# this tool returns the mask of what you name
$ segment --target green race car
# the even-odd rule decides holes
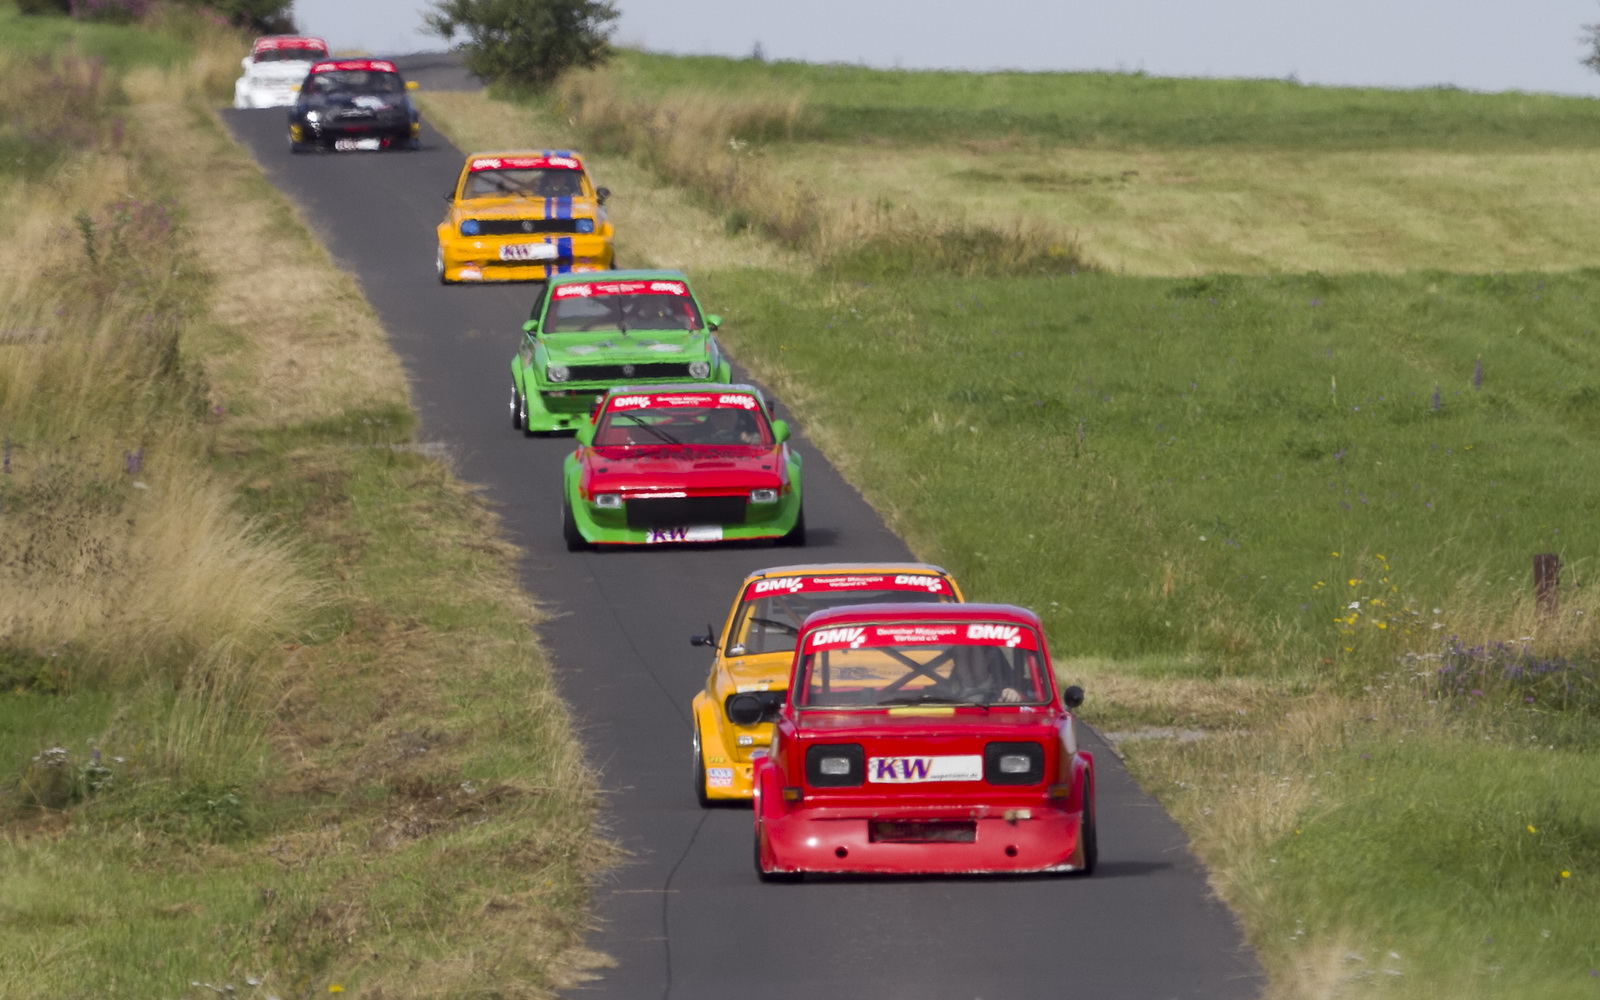
[[[804,545],[806,532],[801,493],[801,455],[789,445],[790,430],[784,420],[773,420],[759,391],[749,385],[691,384],[616,387],[608,391],[577,431],[577,448],[564,461],[563,533],[568,550],[578,551],[594,545],[637,545],[771,539],[782,545]]]
[[[603,274],[552,275],[527,324],[522,345],[511,364],[513,383],[510,405],[513,425],[528,434],[576,428],[585,422],[598,396],[612,386],[728,382],[731,369],[712,333],[721,324],[718,315],[703,315],[684,274],[676,271],[616,271]]]

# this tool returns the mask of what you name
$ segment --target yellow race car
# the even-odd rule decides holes
[[[437,229],[437,270],[441,283],[526,280],[543,281],[553,274],[609,270],[614,266],[614,232],[604,207],[610,190],[594,185],[579,156],[572,151],[475,152],[466,159],[455,188],[445,196],[451,207]]]
[[[782,566],[755,571],[745,579],[719,636],[710,632],[690,638],[693,645],[711,647],[715,652],[705,687],[692,702],[695,795],[703,807],[715,801],[752,798],[752,762],[754,753],[767,750],[772,736],[772,722],[784,700],[796,636],[803,621],[811,612],[847,605],[893,602],[955,603],[964,600],[954,580],[940,567],[918,563],[834,563]]]

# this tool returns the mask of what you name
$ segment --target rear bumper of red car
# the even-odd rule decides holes
[[[1062,872],[1080,869],[1084,863],[1080,846],[1082,812],[1050,806],[1005,809],[998,815],[973,818],[883,815],[848,817],[795,808],[778,815],[763,815],[758,832],[764,868],[776,872],[875,874],[960,874]],[[953,839],[915,839],[924,836]]]

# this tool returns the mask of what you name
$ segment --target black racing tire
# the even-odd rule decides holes
[[[562,526],[563,538],[568,552],[580,552],[589,550],[591,545],[578,530],[570,505],[564,502],[562,509]]]
[[[1081,877],[1087,877],[1093,874],[1097,866],[1098,858],[1097,830],[1094,801],[1094,788],[1091,782],[1086,792],[1083,821],[1080,836],[1083,847],[1084,865],[1075,873]]]
[[[290,140],[289,145],[289,149],[292,155],[303,155],[309,151],[309,146],[304,143],[297,142]]]
[[[457,283],[447,278],[442,245],[437,249],[436,262],[436,269],[439,281],[441,285],[451,285]]]
[[[776,540],[776,545],[784,547],[803,547],[806,543],[806,526],[804,509],[802,508],[794,526],[790,531]]]
[[[695,723],[692,743],[694,770],[694,788],[697,801],[701,808],[709,808],[713,804],[707,793],[707,783],[704,759],[698,724]]]
[[[528,438],[535,438],[539,434],[530,427],[530,410],[527,396],[519,394],[520,411],[519,426],[524,436]]]
[[[511,394],[509,410],[513,429],[519,430],[523,429],[523,402],[521,394],[513,383]]]

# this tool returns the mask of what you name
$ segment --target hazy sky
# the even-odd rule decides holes
[[[1308,83],[1410,87],[1448,85],[1483,91],[1524,90],[1600,96],[1600,77],[1581,65],[1583,24],[1600,22],[1600,1],[1587,0],[1009,0],[1005,3],[938,0],[615,0],[622,14],[614,40],[653,51],[745,56],[759,43],[767,58],[922,68],[1143,71],[1164,76],[1289,77]],[[429,0],[294,0],[301,29],[324,35],[333,46],[391,54],[446,48],[442,39],[421,33],[421,12],[434,6]]]

